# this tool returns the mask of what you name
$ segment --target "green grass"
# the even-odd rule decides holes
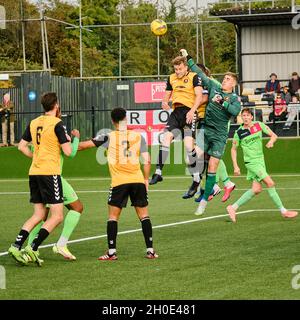
[[[145,252],[143,236],[141,232],[119,235],[117,243],[119,261],[98,262],[96,258],[106,250],[106,238],[71,244],[70,249],[78,257],[76,262],[65,261],[62,257],[53,254],[51,248],[41,249],[41,257],[46,261],[42,268],[32,265],[20,268],[9,256],[0,256],[0,265],[5,266],[7,279],[6,290],[0,290],[0,299],[193,299],[300,299],[300,291],[290,287],[293,276],[291,270],[294,265],[300,264],[299,235],[300,219],[284,220],[275,209],[272,211],[255,211],[238,216],[238,221],[235,226],[225,217],[154,229],[154,245],[160,256],[158,260],[150,261],[144,258]],[[163,183],[151,187],[149,194],[151,219],[153,226],[196,219],[193,213],[197,205],[191,200],[182,200],[181,195],[191,181],[187,177],[166,179]],[[79,224],[71,239],[77,239],[99,235],[105,235],[107,214],[106,200],[109,180],[87,180],[70,180],[83,202],[85,209]],[[0,230],[0,252],[4,252],[14,240],[24,221],[30,216],[32,208],[28,201],[28,194],[18,194],[29,190],[27,181],[11,181],[0,182],[1,219]],[[278,177],[274,176],[279,193],[285,205],[290,208],[300,208],[299,190],[300,185],[298,176]],[[122,214],[118,231],[140,229],[140,224],[130,205]],[[273,209],[275,207],[264,190],[260,195],[240,210]],[[221,203],[221,195],[211,202],[204,217],[224,215],[226,205]],[[244,178],[234,178],[238,189],[233,194],[230,203],[239,197],[250,184]],[[55,242],[60,235],[61,226],[50,235],[45,244]],[[14,192],[6,196],[2,192]],[[105,192],[91,193],[92,190]]]
[[[270,172],[283,173],[300,173],[300,154],[294,151],[300,150],[300,139],[290,138],[292,139],[278,139],[273,149],[268,149],[264,147],[267,167]],[[84,152],[78,152],[74,159],[65,158],[63,174],[67,177],[88,177],[109,176],[108,170],[107,166],[99,166],[96,160],[96,149],[91,149]],[[7,148],[0,148],[0,156],[1,162],[0,179],[23,178],[27,178],[28,170],[30,166],[31,160],[22,155],[15,146]],[[164,173],[170,175],[183,175],[185,172],[185,163],[174,165],[174,144],[172,144],[170,157],[172,165],[165,165]],[[229,173],[233,172],[230,155],[231,141],[229,141],[225,151],[223,159],[227,165]],[[156,163],[158,148],[156,145],[151,151],[152,163]],[[246,172],[242,159],[242,151],[239,149],[238,158],[242,172]],[[176,143],[177,153],[180,153],[180,147],[178,148],[179,143]],[[264,146],[268,140],[263,140]]]

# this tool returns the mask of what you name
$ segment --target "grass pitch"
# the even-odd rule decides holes
[[[169,177],[157,185],[150,187],[149,197],[151,218],[154,228],[154,246],[160,256],[157,260],[148,260],[144,258],[145,246],[138,219],[130,206],[123,211],[119,224],[119,235],[117,241],[118,261],[97,261],[97,257],[105,252],[106,246],[106,230],[107,210],[106,201],[110,180],[80,179],[69,179],[84,204],[84,212],[71,240],[83,239],[79,242],[70,244],[69,249],[78,257],[76,262],[65,261],[61,256],[54,255],[51,248],[40,249],[41,255],[45,262],[42,268],[32,265],[25,267],[17,266],[10,256],[4,255],[0,256],[0,265],[4,266],[6,271],[6,290],[0,290],[0,299],[192,299],[300,299],[300,290],[292,289],[293,266],[300,264],[300,217],[293,220],[284,220],[275,208],[266,191],[240,209],[241,211],[254,210],[238,216],[238,222],[234,225],[224,215],[226,206],[238,198],[251,185],[243,177],[232,178],[238,187],[226,204],[221,203],[221,194],[210,202],[204,217],[196,217],[193,213],[198,205],[192,200],[182,200],[181,196],[190,183],[189,177]],[[5,253],[13,241],[25,220],[31,215],[32,207],[29,203],[28,182],[24,180],[0,180],[1,221],[0,226],[0,253]],[[299,176],[274,176],[281,199],[287,208],[300,209],[299,187]],[[54,243],[59,236],[63,226],[59,226],[44,244]],[[103,236],[96,239],[86,239],[94,236]],[[175,223],[194,220],[189,223],[177,224]],[[122,233],[131,229],[132,233]]]

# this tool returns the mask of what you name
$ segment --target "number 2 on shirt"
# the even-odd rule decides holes
[[[130,149],[130,145],[128,140],[124,140],[123,142],[122,140],[122,144],[124,147],[124,156],[126,157],[130,157],[132,156],[132,152],[128,149]]]

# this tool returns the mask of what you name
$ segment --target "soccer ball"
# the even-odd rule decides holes
[[[151,30],[153,34],[157,36],[161,36],[165,34],[167,31],[167,25],[163,20],[159,19],[156,19],[151,22]]]

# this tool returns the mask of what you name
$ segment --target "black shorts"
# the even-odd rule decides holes
[[[193,121],[189,124],[186,123],[186,114],[191,110],[189,107],[183,106],[179,106],[181,107],[176,107],[172,113],[171,114],[167,123],[166,128],[165,130],[176,133],[173,136],[177,136],[180,132],[183,137],[186,136],[193,136],[191,137],[195,138],[196,131],[197,113],[198,112],[195,112]],[[177,134],[176,132],[176,128],[178,132]]]
[[[132,206],[137,207],[144,207],[148,206],[148,198],[145,184],[143,183],[131,183],[127,184],[123,184],[115,187],[110,188],[108,199],[108,204],[114,206],[121,208],[126,207],[128,199],[128,197],[130,197],[131,203]]]
[[[30,202],[34,203],[53,204],[63,203],[63,192],[61,179],[61,175],[29,175],[30,197]]]

